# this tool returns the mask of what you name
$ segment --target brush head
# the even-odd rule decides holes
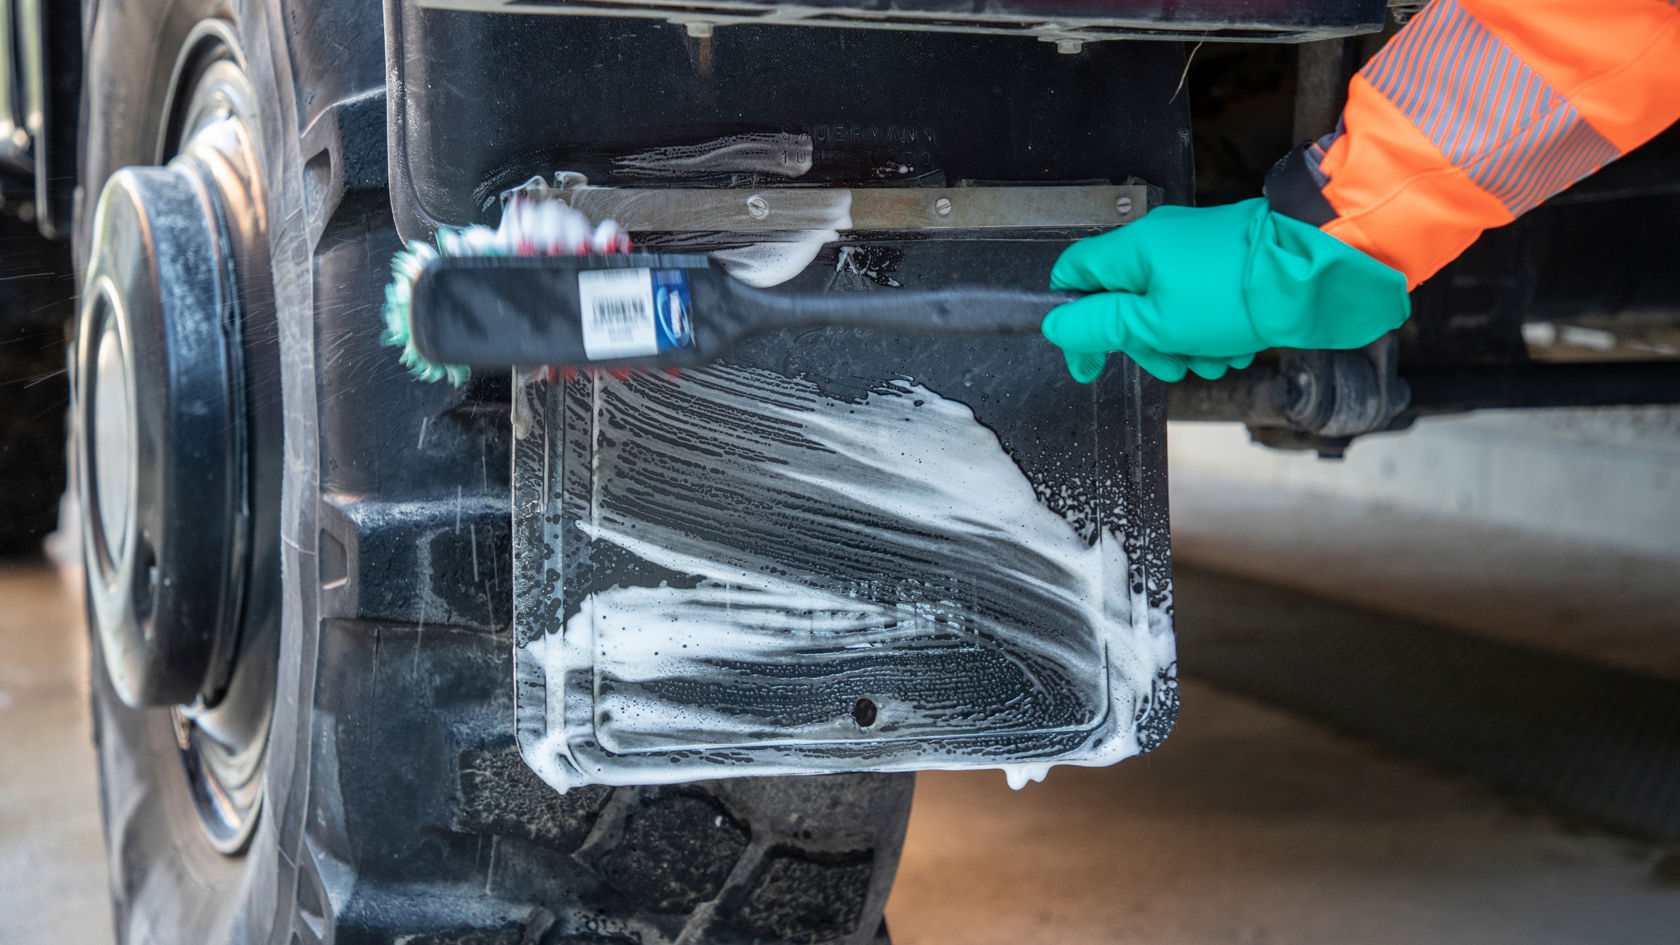
[[[516,193],[510,198],[498,227],[439,228],[435,246],[415,240],[393,257],[383,310],[384,329],[380,343],[402,349],[400,360],[416,378],[431,382],[446,380],[459,387],[472,376],[469,366],[434,362],[425,357],[415,345],[413,326],[413,288],[429,262],[441,257],[466,257],[608,254],[629,253],[632,247],[627,233],[610,219],[595,226],[580,212],[558,201],[538,199]]]
[[[550,365],[604,369],[668,369],[705,363],[755,326],[741,321],[764,309],[741,296],[754,291],[740,287],[718,265],[701,255],[617,253],[536,257],[440,257],[427,262],[412,290],[411,340],[415,349],[429,361],[465,364],[469,366]]]

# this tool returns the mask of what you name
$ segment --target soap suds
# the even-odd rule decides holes
[[[1047,764],[1025,764],[1004,767],[1007,785],[1013,790],[1021,791],[1028,783],[1041,782],[1048,776],[1051,765]]]
[[[640,249],[657,252],[691,251],[745,238],[754,239],[754,243],[717,250],[710,253],[735,278],[758,289],[778,285],[800,275],[817,257],[825,245],[839,241],[841,232],[852,228],[850,191],[843,188],[799,188],[799,200],[775,199],[770,212],[776,229],[747,236],[731,231],[730,218],[720,216],[715,230],[707,230],[708,221],[675,216],[665,197],[654,187],[639,192],[574,190],[567,199],[590,218],[605,217],[609,211],[596,203],[598,195],[610,194],[610,211],[625,220],[642,221],[636,235]],[[778,191],[766,189],[773,197]]]
[[[802,190],[804,196],[823,195],[824,199],[795,215],[778,212],[777,225],[787,224],[788,230],[766,235],[765,239],[751,245],[712,252],[712,258],[722,264],[731,276],[753,287],[763,288],[781,284],[799,275],[812,263],[825,245],[840,240],[840,231],[852,228],[850,191],[844,189]]]
[[[813,143],[809,135],[785,133],[746,133],[721,137],[697,144],[658,147],[613,159],[613,172],[628,178],[692,178],[718,174],[760,174],[791,178],[800,177],[811,170],[813,159]]]
[[[839,240],[839,229],[850,227],[849,215],[843,227],[786,234],[788,238],[760,242],[741,247],[715,251],[710,256],[724,266],[725,270],[739,281],[756,288],[766,288],[786,282],[799,275],[814,261],[825,245]]]
[[[574,501],[559,503],[554,530],[575,529],[562,632],[531,640],[520,649],[521,677],[546,680],[542,737],[526,756],[550,784],[671,782],[730,773],[773,774],[852,768],[1000,767],[1016,787],[1042,778],[1050,763],[1105,764],[1138,752],[1137,733],[1175,659],[1169,622],[1130,591],[1121,539],[1103,530],[1089,537],[1040,503],[1032,485],[967,407],[907,380],[887,382],[856,403],[832,399],[808,383],[762,371],[722,367],[671,377],[590,380],[588,471],[572,468]],[[860,697],[877,707],[878,719],[865,729],[849,713]]]

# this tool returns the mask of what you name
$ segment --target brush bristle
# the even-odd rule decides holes
[[[430,382],[446,380],[458,388],[472,376],[468,366],[435,363],[423,357],[412,343],[412,291],[425,264],[440,256],[575,255],[590,253],[628,253],[632,247],[628,236],[615,222],[609,220],[593,226],[582,213],[557,201],[532,199],[516,194],[508,203],[499,227],[439,228],[435,247],[415,240],[391,259],[392,280],[387,286],[382,313],[385,327],[380,340],[383,345],[402,348],[400,360],[416,378]]]

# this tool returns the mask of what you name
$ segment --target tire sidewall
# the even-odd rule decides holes
[[[250,943],[291,940],[295,913],[295,876],[282,876],[281,826],[290,822],[297,837],[304,791],[297,789],[298,758],[306,757],[311,681],[301,678],[298,658],[308,645],[295,634],[314,623],[300,618],[309,581],[298,581],[305,556],[313,573],[313,533],[293,514],[285,526],[281,661],[265,791],[266,803],[248,848],[241,855],[227,856],[211,847],[193,806],[170,709],[129,709],[109,684],[97,633],[90,633],[90,692],[93,705],[115,927],[119,941],[131,943]],[[282,133],[295,113],[285,76],[284,37],[269,30],[267,6],[218,0],[152,0],[95,6],[86,41],[74,247],[78,281],[87,272],[93,211],[105,182],[118,168],[158,163],[169,112],[182,94],[175,71],[195,27],[208,18],[232,24],[260,103],[262,148],[271,222],[284,220],[300,206],[296,134]],[[297,388],[313,392],[313,373],[297,373],[296,361],[312,362],[312,343],[302,359],[285,350],[286,326],[309,321],[308,253],[294,245],[303,234],[277,225],[269,233],[283,357],[295,370],[283,373],[287,441],[313,443],[313,413],[290,409]],[[284,501],[315,492],[313,467],[287,462]],[[292,471],[307,468],[309,481],[293,488]]]

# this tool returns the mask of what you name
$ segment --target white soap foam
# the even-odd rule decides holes
[[[802,191],[805,196],[821,195],[821,199],[795,217],[778,215],[778,224],[785,219],[789,229],[747,246],[716,251],[711,254],[735,278],[753,287],[764,288],[787,282],[802,273],[817,257],[825,245],[839,241],[840,231],[852,228],[850,191],[843,189],[814,189]]]
[[[746,133],[725,136],[698,144],[656,147],[614,159],[614,172],[627,177],[672,178],[690,178],[708,175],[750,173],[796,178],[808,172],[812,168],[814,149],[810,135],[784,133]]]
[[[728,680],[733,667],[796,664],[805,669],[869,648],[897,648],[912,640],[951,646],[950,625],[1020,662],[1042,691],[996,693],[997,701],[1076,697],[1130,715],[1175,658],[1169,618],[1130,592],[1120,537],[1103,530],[1094,542],[1040,502],[1031,483],[969,408],[905,379],[884,385],[855,404],[826,396],[811,384],[760,371],[719,366],[674,380],[659,376],[597,381],[598,442],[592,519],[576,524],[597,546],[610,546],[688,580],[656,587],[614,585],[586,595],[558,638],[532,641],[525,655],[541,664],[550,691],[548,732],[540,755],[584,768],[564,740],[594,712],[612,720],[592,733],[611,749],[692,737],[698,747],[773,742],[810,746],[860,737],[842,718],[776,725],[740,711],[659,697],[661,680]],[[1123,723],[1110,739],[1053,761],[1103,765],[1138,751],[1136,733]],[[950,706],[883,703],[882,717],[905,725],[932,724]],[[1012,759],[1000,764],[1014,788],[1043,778],[1050,763]],[[779,771],[832,768],[814,754],[789,751]],[[648,783],[707,776],[674,764],[639,776]],[[913,767],[976,767],[974,759],[928,757]],[[534,759],[552,784],[580,777]],[[950,574],[970,575],[967,588],[985,601],[959,599],[964,584],[943,582]],[[882,592],[896,581],[926,589],[926,593]],[[578,686],[558,684],[594,669],[595,682]],[[871,568],[891,570],[878,583],[867,580]],[[1106,679],[1092,664],[1107,660]]]

